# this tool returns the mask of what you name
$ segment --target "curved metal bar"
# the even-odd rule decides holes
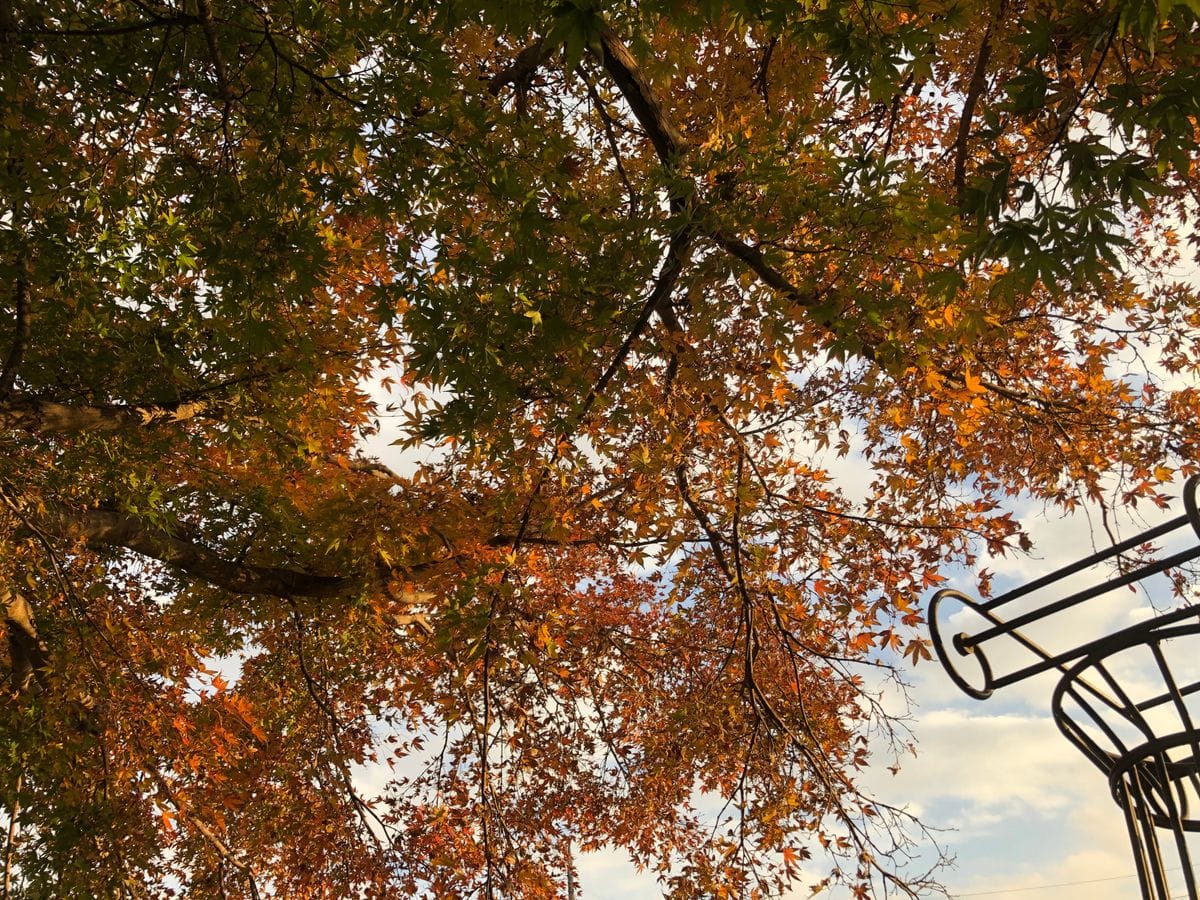
[[[1131,751],[1127,758],[1114,761],[1114,767],[1109,776],[1110,789],[1116,802],[1120,802],[1120,783],[1137,770],[1141,784],[1148,784],[1151,789],[1140,793],[1138,799],[1145,807],[1155,827],[1169,829],[1177,827],[1188,832],[1200,832],[1200,820],[1189,814],[1186,792],[1178,787],[1179,782],[1194,771],[1195,762],[1169,762],[1167,752],[1191,742],[1191,736],[1184,732],[1149,742]]]
[[[1021,626],[1042,620],[1058,612],[1117,589],[1200,557],[1200,545],[1185,550],[1105,581],[1100,582],[1056,601],[1018,615],[1001,626],[994,627],[972,637],[970,642],[981,643],[1001,634],[1016,633]],[[1178,524],[1183,525],[1186,517],[1179,517]],[[1139,535],[1138,539],[1148,539],[1146,535]]]
[[[1017,611],[1007,620],[997,617],[998,608],[1036,590],[1047,588],[1072,575],[1188,525],[1200,538],[1200,475],[1190,477],[1182,490],[1186,513],[983,603],[951,588],[936,592],[929,603],[930,630],[940,661],[956,685],[972,698],[985,699],[998,689],[1053,668],[1065,672],[1078,660],[1113,651],[1128,635],[1135,635],[1191,617],[1193,608],[1184,607],[1158,617],[1155,621],[1051,652],[1023,633],[1024,626],[1040,622],[1088,600],[1200,558],[1200,544],[1196,544],[1071,593],[1055,597],[1032,609]],[[1036,661],[996,674],[981,645],[1000,637],[1009,638],[1031,653]],[[958,632],[949,642],[937,617],[942,600],[954,599],[977,614],[987,625],[969,632]],[[960,669],[961,657],[973,656],[982,673],[982,685],[972,684]]]
[[[1188,523],[1188,515],[1184,514],[1162,523],[1154,527],[1037,578],[1032,581],[997,596],[983,605],[989,610],[997,608],[1026,595],[1121,554],[1170,533]],[[1195,486],[1189,481],[1193,491]],[[1200,519],[1192,519],[1199,524]],[[1185,504],[1187,490],[1185,485]]]
[[[1104,646],[1096,648],[1070,666],[1058,683],[1052,695],[1051,708],[1057,717],[1063,695],[1069,691],[1071,682],[1083,682],[1082,675],[1086,669],[1094,667],[1105,659],[1117,653],[1138,645],[1164,641],[1196,634],[1200,636],[1200,622],[1182,625],[1176,624],[1181,617],[1173,614],[1171,618],[1151,619],[1137,624],[1109,637]],[[1189,607],[1176,611],[1188,617],[1200,617],[1200,607]],[[1140,712],[1149,705],[1143,702],[1132,708]],[[1156,699],[1155,705],[1171,698],[1169,694]],[[1182,693],[1193,693],[1194,689],[1186,689]]]
[[[1183,500],[1187,517],[1194,531],[1200,538],[1200,509],[1197,502],[1197,488],[1200,483],[1200,475],[1192,475],[1185,483],[1183,491]]]
[[[1103,748],[1081,726],[1064,704],[1064,699],[1074,693],[1076,684],[1086,685],[1085,676],[1116,654],[1140,645],[1156,645],[1175,638],[1200,636],[1200,622],[1164,627],[1152,620],[1114,636],[1106,646],[1095,650],[1073,664],[1059,681],[1052,696],[1051,707],[1054,720],[1063,736],[1106,774],[1115,800],[1122,803],[1123,779],[1138,774],[1134,782],[1143,787],[1150,785],[1152,792],[1135,792],[1146,814],[1156,827],[1168,828],[1177,825],[1187,831],[1200,832],[1200,818],[1189,818],[1187,795],[1181,784],[1184,779],[1195,775],[1200,765],[1200,758],[1170,761],[1168,752],[1184,746],[1195,747],[1196,733],[1187,727],[1187,719],[1181,720],[1182,730],[1171,734],[1155,736],[1141,715],[1146,704],[1137,704],[1125,696],[1120,704],[1112,697],[1108,701],[1113,712],[1133,724],[1150,739],[1128,748],[1090,706],[1075,698],[1081,712],[1090,715],[1094,724],[1114,744],[1110,749]],[[1168,696],[1179,701],[1188,690],[1176,685]],[[1200,608],[1191,608],[1191,615],[1200,616]],[[1155,770],[1156,760],[1166,781]],[[1179,788],[1172,797],[1172,786]]]
[[[987,657],[979,647],[967,646],[962,642],[967,636],[964,631],[953,636],[952,642],[958,657],[973,657],[983,675],[983,687],[975,687],[960,673],[945,645],[938,616],[942,601],[949,598],[957,601],[994,625],[1005,624],[986,609],[978,601],[959,591],[952,589],[941,589],[934,594],[929,603],[928,620],[934,647],[943,668],[958,687],[966,694],[976,699],[987,699],[993,692],[993,673]]]

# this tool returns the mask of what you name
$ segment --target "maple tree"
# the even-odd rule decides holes
[[[845,882],[857,894],[922,892],[927,876],[905,871],[914,821],[858,788],[862,768],[885,764],[906,739],[871,691],[879,668],[928,656],[917,602],[944,566],[1024,542],[1004,500],[1023,494],[1055,504],[1159,502],[1175,473],[1196,471],[1200,302],[1175,270],[1198,195],[1196,0],[911,0],[381,3],[204,0],[2,1],[0,5],[0,298],[9,327],[0,352],[0,530],[10,677],[0,717],[0,800],[8,813],[5,896],[565,896],[574,852],[623,847],[675,896],[769,896],[799,881]],[[364,441],[395,442],[423,458],[399,473],[361,451]],[[362,786],[381,767],[394,775],[375,797]]]

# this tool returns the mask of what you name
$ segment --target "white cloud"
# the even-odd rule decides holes
[[[599,851],[579,854],[575,859],[580,883],[580,894],[587,900],[628,900],[632,898],[653,897],[660,893],[654,873],[638,870],[623,851],[607,849]]]

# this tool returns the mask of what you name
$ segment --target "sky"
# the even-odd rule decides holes
[[[880,759],[863,780],[878,798],[916,813],[955,863],[938,874],[950,897],[1026,900],[1129,900],[1139,893],[1122,815],[1112,798],[1105,778],[1058,732],[1049,709],[1057,677],[1050,672],[998,691],[985,702],[963,695],[935,659],[907,670],[917,755],[902,762],[897,775],[887,770],[892,759]],[[1012,508],[1034,543],[1030,554],[979,560],[994,575],[993,589],[998,594],[1096,551],[1104,540],[1097,512],[1085,508],[1068,517],[1029,502]],[[1151,595],[1162,586],[1152,584],[1149,591],[1123,590],[1088,601],[1081,609],[1056,619],[1052,628],[1073,638],[1112,632],[1144,619],[1169,598]],[[653,873],[638,872],[620,850],[578,855],[579,897],[588,900],[624,900],[661,896]],[[1182,513],[1181,483],[1166,491],[1177,498],[1169,510],[1139,507],[1138,518],[1123,521],[1120,536],[1125,538]],[[826,461],[840,483],[862,478],[863,462],[852,457]],[[976,597],[975,572],[948,569],[948,585]],[[366,448],[396,463],[395,450],[380,443]],[[836,889],[818,896],[830,900],[849,900],[849,891]],[[1070,582],[1076,589],[1091,582],[1094,573],[1084,572]],[[812,896],[806,884],[792,892],[795,899]],[[1053,644],[1054,633],[1033,633],[1038,641]],[[814,868],[810,884],[826,874]],[[1185,529],[1177,537],[1186,541],[1191,532]],[[964,622],[951,619],[956,631]]]
[[[919,753],[905,762],[896,776],[887,771],[885,760],[870,772],[865,782],[884,800],[909,807],[927,825],[939,831],[938,840],[956,862],[939,875],[950,896],[1022,900],[1128,900],[1139,894],[1122,815],[1112,798],[1105,778],[1058,732],[1049,709],[1056,678],[1052,673],[1003,689],[984,702],[963,695],[934,660],[909,671],[914,707],[911,725]],[[1031,506],[1019,512],[1036,548],[1029,557],[987,560],[984,564],[996,574],[996,591],[1023,583],[1094,551],[1092,524],[1084,513],[1066,519]],[[652,875],[636,872],[617,852],[584,855],[578,859],[582,896],[591,900],[621,900],[659,895]],[[1150,599],[1145,592],[1122,591],[1090,602],[1090,607],[1057,625],[1075,635],[1121,628],[1150,614]],[[1181,502],[1166,511],[1146,511],[1145,522],[1129,523],[1124,537],[1183,512]],[[963,571],[949,585],[974,595],[973,573]],[[850,895],[844,891],[819,895],[840,900]],[[798,898],[811,896],[806,888],[793,893]]]

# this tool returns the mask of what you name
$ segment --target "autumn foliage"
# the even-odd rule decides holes
[[[348,3],[331,0],[0,0],[0,562],[11,673],[0,707],[0,801],[11,824],[5,850],[5,896],[567,897],[579,852],[622,847],[676,897],[753,897],[841,881],[860,897],[923,891],[927,875],[904,865],[921,831],[898,798],[869,798],[858,787],[864,766],[889,766],[910,740],[874,695],[883,674],[928,657],[919,604],[944,567],[1025,543],[1004,503],[1027,495],[1057,506],[1152,502],[1200,457],[1200,303],[1182,268],[1197,200],[1198,12],[1196,0],[926,0]]]

